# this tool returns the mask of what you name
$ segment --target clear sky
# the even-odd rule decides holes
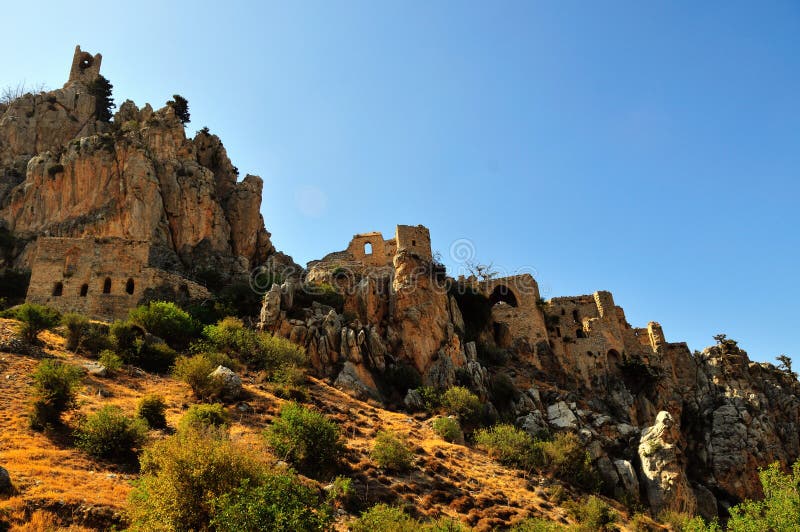
[[[68,2],[39,0],[4,4],[0,85],[44,82],[53,89],[66,81],[74,45],[104,54],[102,72],[114,84],[115,100],[160,105],[177,92],[188,98],[192,117],[188,134],[206,126],[221,137],[239,170],[265,179],[263,215],[276,245],[301,263],[345,247],[354,233],[378,230],[391,235],[395,224],[424,224],[431,229],[433,244],[453,272],[459,267],[449,254],[452,242],[468,238],[477,259],[506,272],[532,268],[546,297],[612,291],[634,327],[660,320],[669,341],[687,341],[692,349],[704,348],[721,331],[738,340],[754,359],[769,360],[784,352],[800,360],[798,263],[800,250],[800,5],[797,1],[733,2],[408,1],[234,2]]]

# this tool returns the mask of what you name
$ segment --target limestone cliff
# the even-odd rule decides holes
[[[170,105],[155,111],[147,104],[142,110],[129,100],[123,103],[110,123],[97,120],[96,98],[91,85],[99,74],[100,55],[92,57],[77,49],[69,82],[61,89],[35,95],[27,94],[0,107],[0,224],[24,244],[14,252],[14,266],[29,268],[32,245],[38,236],[83,237],[111,237],[152,242],[152,265],[189,274],[211,268],[226,276],[244,275],[275,253],[260,212],[263,181],[249,174],[239,182],[237,169],[232,165],[219,138],[204,129],[192,139],[186,138],[184,126]]]

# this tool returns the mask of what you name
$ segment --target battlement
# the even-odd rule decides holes
[[[69,77],[67,84],[78,81],[85,83],[89,83],[95,80],[100,74],[100,68],[102,60],[102,55],[98,53],[93,56],[89,53],[82,50],[78,44],[75,50]]]

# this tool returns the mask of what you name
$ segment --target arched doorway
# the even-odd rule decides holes
[[[502,302],[514,307],[518,307],[518,302],[516,297],[512,290],[507,286],[502,284],[496,286],[489,297],[490,304],[493,306],[498,303]]]

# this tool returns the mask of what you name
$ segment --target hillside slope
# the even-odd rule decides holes
[[[353,479],[358,507],[366,508],[378,502],[413,505],[420,517],[452,516],[480,530],[503,528],[526,517],[537,516],[564,523],[573,521],[565,509],[551,501],[551,488],[558,482],[501,466],[484,453],[468,447],[445,442],[431,430],[429,421],[390,411],[359,401],[319,380],[310,377],[308,403],[337,422],[345,436],[346,451],[341,473]],[[26,416],[30,403],[31,373],[42,357],[52,357],[80,367],[92,360],[63,350],[64,339],[48,331],[40,336],[46,342],[40,355],[0,354],[0,372],[4,384],[0,389],[0,464],[9,471],[16,493],[0,502],[0,509],[13,525],[12,530],[35,530],[44,523],[55,523],[70,530],[100,530],[125,524],[124,509],[136,471],[93,459],[72,446],[68,433],[41,433],[30,430]],[[135,368],[127,368],[114,377],[100,378],[84,374],[78,409],[65,418],[68,423],[107,404],[117,405],[132,414],[140,397],[155,392],[166,398],[168,425],[173,428],[194,399],[187,385],[169,377],[147,374]],[[263,453],[269,453],[260,435],[284,401],[271,393],[269,384],[257,384],[257,374],[243,374],[246,392],[245,402],[227,406],[233,420],[230,430],[232,437]],[[380,429],[389,429],[408,436],[415,456],[413,470],[406,474],[391,474],[377,468],[368,457],[376,434]],[[13,320],[0,320],[0,342],[10,339],[16,324]],[[344,530],[350,515],[341,515],[336,526]],[[163,432],[151,431],[152,440],[165,437]],[[627,515],[617,504],[622,522]]]

